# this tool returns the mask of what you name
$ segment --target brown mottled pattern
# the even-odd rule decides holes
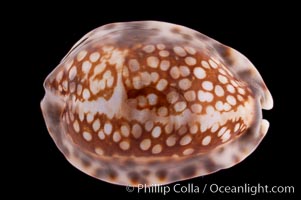
[[[45,80],[46,95],[41,104],[47,127],[57,145],[73,165],[94,177],[117,184],[127,184],[152,183],[156,180],[162,184],[215,172],[220,169],[230,167],[241,161],[253,151],[267,132],[268,122],[261,119],[261,107],[270,109],[273,104],[271,96],[255,67],[240,53],[202,34],[181,26],[160,22],[141,22],[118,23],[103,26],[89,33],[79,42],[72,49],[58,66]],[[244,150],[240,149],[244,143]],[[170,168],[174,163],[175,167]]]

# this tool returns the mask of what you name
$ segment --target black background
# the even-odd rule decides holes
[[[23,196],[30,197],[61,196],[68,195],[78,197],[86,197],[90,196],[94,199],[107,199],[106,195],[114,196],[119,195],[125,198],[136,199],[144,198],[146,194],[128,193],[123,186],[112,185],[88,176],[76,169],[68,163],[56,147],[49,135],[42,117],[39,104],[44,95],[43,82],[46,77],[57,65],[73,45],[87,32],[99,26],[109,23],[123,21],[148,20],[157,20],[180,24],[196,30],[238,50],[249,58],[257,68],[273,96],[275,105],[272,111],[264,111],[264,118],[268,119],[271,125],[267,135],[256,151],[243,162],[231,168],[210,175],[180,182],[182,186],[191,183],[202,188],[204,184],[241,185],[247,183],[251,185],[294,185],[296,194],[245,195],[237,194],[189,194],[168,194],[172,198],[222,199],[226,198],[237,199],[295,199],[299,191],[298,180],[300,165],[296,162],[300,159],[297,136],[300,134],[299,119],[294,115],[301,111],[297,104],[298,100],[299,84],[296,68],[300,67],[294,47],[298,47],[296,35],[296,29],[298,21],[293,8],[282,5],[235,5],[230,9],[220,6],[219,10],[214,5],[206,6],[186,2],[176,3],[169,3],[164,7],[159,2],[150,7],[150,2],[141,2],[137,4],[121,4],[117,2],[94,4],[82,1],[78,8],[64,7],[60,5],[41,4],[27,5],[30,9],[14,12],[19,16],[12,29],[17,36],[15,40],[19,50],[21,45],[23,57],[16,61],[21,76],[26,76],[26,84],[30,92],[26,98],[25,108],[22,120],[26,122],[26,129],[18,132],[20,145],[14,160],[18,170],[14,170],[12,187],[20,191]],[[162,194],[156,194],[156,199],[164,198]]]

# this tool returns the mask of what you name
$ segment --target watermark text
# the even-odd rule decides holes
[[[283,186],[279,185],[275,186],[260,184],[260,183],[253,185],[246,183],[242,185],[222,185],[214,183],[210,184],[197,185],[192,183],[184,184],[177,183],[173,185],[169,185],[151,184],[153,185],[138,184],[137,187],[129,186],[125,187],[128,192],[135,192],[139,194],[144,193],[154,194],[154,193],[166,195],[170,193],[178,193],[201,194],[209,193],[213,194],[248,194],[252,195],[265,194],[292,194],[296,191],[294,186]]]

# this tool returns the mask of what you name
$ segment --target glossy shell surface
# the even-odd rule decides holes
[[[41,103],[42,112],[49,132],[58,147],[69,162],[80,170],[101,180],[120,185],[155,184],[165,184],[208,174],[230,167],[240,162],[254,151],[267,132],[269,123],[262,118],[262,109],[272,109],[273,100],[259,73],[250,61],[239,52],[212,39],[196,31],[179,25],[154,21],[140,21],[109,24],[100,27],[88,33],[75,45],[46,79],[44,85],[46,93]]]

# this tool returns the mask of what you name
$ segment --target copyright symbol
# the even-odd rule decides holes
[[[133,186],[129,185],[127,186],[126,187],[126,191],[129,192],[133,192],[135,188]]]

